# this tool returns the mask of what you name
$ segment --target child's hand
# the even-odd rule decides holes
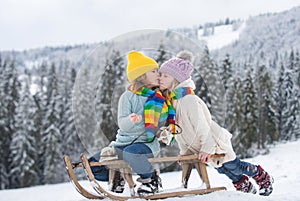
[[[210,160],[211,154],[206,153],[204,152],[200,152],[198,156],[198,158],[202,163],[206,163]]]
[[[138,115],[134,113],[130,114],[129,116],[132,123],[138,123],[142,121],[142,115]]]

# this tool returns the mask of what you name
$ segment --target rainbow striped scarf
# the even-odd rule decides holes
[[[193,95],[195,94],[192,88],[190,87],[180,87],[182,88],[178,88],[171,92],[170,96],[171,100],[177,100],[185,96],[190,94]]]
[[[191,94],[191,95],[195,94],[192,88],[190,87],[180,87],[182,88],[178,88],[172,91],[170,95],[170,100],[166,100],[168,101],[177,100],[187,95]],[[174,141],[176,137],[176,131],[175,124],[174,122],[172,129],[173,137],[171,142],[175,142]],[[174,107],[173,109],[175,110]]]
[[[129,86],[129,90],[138,95],[145,96],[143,97],[148,97],[144,105],[144,110],[145,126],[147,138],[148,142],[152,142],[156,134],[158,123],[167,120],[167,124],[172,125],[172,129],[175,133],[175,117],[176,115],[174,107],[172,105],[170,100],[166,100],[165,98],[159,90],[152,90],[148,88],[143,87],[141,90],[134,92]]]

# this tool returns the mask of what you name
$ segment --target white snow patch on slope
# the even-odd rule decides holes
[[[201,40],[205,41],[210,51],[211,50],[219,49],[221,48],[232,43],[233,42],[239,39],[239,35],[246,25],[244,21],[243,23],[237,30],[233,31],[233,25],[228,25],[216,26],[214,32],[214,34],[209,36],[203,36],[203,29],[200,29],[198,32],[198,36],[199,40]]]

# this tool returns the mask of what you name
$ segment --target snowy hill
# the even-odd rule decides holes
[[[300,37],[299,33],[300,23],[300,7],[296,7],[292,9],[284,12],[278,13],[270,13],[253,17],[246,20],[244,28],[239,32],[238,40],[233,40],[234,32],[231,32],[231,43],[224,44],[228,37],[227,36],[228,33],[225,32],[219,37],[225,41],[219,40],[223,46],[219,46],[219,49],[212,47],[214,51],[213,53],[216,57],[223,58],[226,54],[230,54],[232,58],[238,58],[239,60],[243,60],[251,56],[261,60],[265,59],[267,61],[270,57],[274,57],[277,53],[283,53],[292,49],[300,49]],[[208,41],[213,38],[212,36]]]
[[[300,181],[299,177],[300,171],[299,165],[300,159],[297,155],[300,145],[300,141],[277,145],[271,149],[270,154],[249,159],[247,161],[261,165],[273,176],[275,181],[273,193],[268,197],[264,197],[257,195],[241,193],[235,191],[230,181],[224,176],[217,173],[213,168],[209,167],[208,172],[212,186],[223,186],[227,187],[228,191],[220,191],[205,195],[191,196],[185,197],[184,200],[194,201],[199,200],[214,201],[218,200],[229,201],[252,200],[261,201],[259,200],[270,201],[279,201],[283,200],[288,201],[300,201],[300,196],[298,190],[300,187]],[[71,183],[63,183],[61,184],[40,186],[13,190],[0,190],[0,196],[1,200],[10,201],[82,201],[87,200],[75,191]],[[161,175],[163,182],[164,188],[170,187],[177,188],[180,184],[181,172],[173,172],[171,173],[165,173]],[[192,189],[201,186],[201,183],[196,175],[197,173],[193,170],[189,185]],[[182,198],[169,198],[168,201],[182,200]],[[89,187],[88,182],[81,182],[87,187]]]
[[[239,27],[238,29],[235,29],[234,24],[224,25],[214,27],[214,33],[210,35],[206,36],[203,36],[204,29],[200,29],[198,32],[198,39],[201,40],[205,41],[209,50],[211,51],[222,48],[223,47],[229,45],[234,42],[238,40],[239,38],[240,33],[243,31],[246,25],[246,24],[244,21]]]

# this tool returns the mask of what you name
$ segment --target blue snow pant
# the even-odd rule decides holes
[[[237,157],[232,161],[231,161],[224,163],[221,167],[217,168],[216,168],[219,173],[224,174],[232,180],[232,182],[236,182],[242,179],[243,175],[248,175],[246,176],[252,177],[256,175],[258,173],[257,166],[247,162],[243,161],[242,161]]]
[[[136,143],[126,146],[121,146],[115,147],[116,152],[118,156],[118,158],[123,160],[129,164],[134,172],[135,172],[143,179],[149,178],[152,176],[153,172],[153,168],[151,164],[150,162],[149,164],[148,158],[152,158],[154,157],[152,152],[150,148],[146,145],[142,143]],[[95,179],[99,180],[100,181],[108,181],[109,177],[109,170],[104,166],[92,166],[91,169],[94,175]],[[95,162],[100,160],[101,151],[99,151],[88,160],[91,162]]]
[[[109,170],[104,166],[91,166],[91,170],[93,174],[95,179],[101,181],[108,181],[109,179]],[[100,151],[96,152],[93,156],[88,159],[89,162],[99,162],[101,153],[101,149]]]

